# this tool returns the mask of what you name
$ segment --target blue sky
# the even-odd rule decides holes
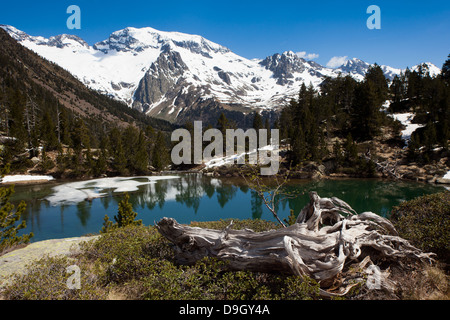
[[[199,35],[229,48],[235,53],[247,58],[261,58],[288,50],[303,52],[324,66],[334,57],[356,57],[368,62],[388,65],[402,69],[428,60],[440,68],[450,52],[450,2],[441,0],[407,1],[352,0],[348,1],[256,1],[236,0],[220,1],[187,0],[180,1],[148,0],[144,1],[126,0],[99,1],[95,0],[43,1],[3,1],[0,13],[0,23],[12,25],[32,35],[50,36],[65,33],[76,34],[91,44],[106,39],[112,32],[129,26],[138,27],[149,26],[162,31],[176,31]],[[65,22],[69,16],[66,12],[67,7],[74,4],[81,8],[81,30],[68,30]],[[375,4],[381,8],[381,30],[369,30],[365,23],[370,15],[366,13],[367,6]]]

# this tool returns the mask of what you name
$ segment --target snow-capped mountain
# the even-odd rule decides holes
[[[336,68],[334,72],[342,72],[342,74],[349,74],[356,79],[360,81],[364,79],[364,76],[368,70],[371,65],[368,63],[356,58],[347,60],[343,65]],[[383,65],[380,66],[383,71],[385,75],[389,80],[393,79],[395,75],[399,75],[403,70]]]
[[[342,72],[342,74],[349,74],[353,77],[358,80],[363,80],[364,76],[371,65],[368,63],[356,58],[348,60],[342,65],[334,69],[336,73],[337,72]],[[387,79],[391,80],[405,70],[384,65],[380,65],[381,69],[383,70],[384,74]],[[420,65],[425,66],[426,70],[424,72],[428,71],[432,77],[433,76],[438,75],[441,71],[438,67],[433,64],[429,62],[426,62]],[[409,69],[412,71],[417,71],[419,68],[419,64]]]
[[[159,31],[152,28],[127,28],[114,32],[105,40],[90,46],[79,37],[65,34],[48,38],[31,36],[11,26],[0,25],[4,29],[17,41],[46,59],[55,63],[66,69],[89,87],[111,96],[149,115],[180,123],[193,119],[201,113],[209,113],[210,109],[223,109],[247,113],[254,109],[273,110],[282,105],[292,97],[296,96],[302,83],[318,87],[325,76],[336,77],[339,73],[349,74],[359,80],[363,78],[370,64],[355,58],[349,60],[343,65],[335,69],[324,67],[315,62],[305,60],[291,51],[272,55],[262,60],[256,59],[247,59],[237,55],[227,48],[197,35]],[[391,79],[402,70],[381,65],[387,77]],[[438,67],[430,66],[433,70]]]

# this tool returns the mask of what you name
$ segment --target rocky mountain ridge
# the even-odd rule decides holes
[[[16,41],[47,59],[59,65],[70,72],[87,86],[102,93],[124,102],[148,115],[180,124],[191,120],[210,118],[215,120],[220,112],[235,113],[235,117],[239,118],[239,114],[250,114],[255,110],[267,112],[274,112],[297,94],[302,83],[311,84],[317,88],[325,77],[336,77],[340,74],[348,74],[361,81],[371,64],[355,58],[336,68],[325,67],[313,61],[307,61],[291,51],[273,55],[261,60],[255,59],[250,60],[234,54],[231,50],[197,35],[190,35],[177,32],[164,32],[149,28],[127,28],[114,32],[105,40],[90,46],[79,37],[65,34],[48,38],[31,36],[11,26],[1,25]],[[381,66],[387,78],[391,79],[402,71],[388,66]],[[429,64],[430,72],[437,72],[435,65]]]

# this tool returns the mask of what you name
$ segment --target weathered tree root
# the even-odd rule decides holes
[[[192,264],[206,256],[215,257],[228,262],[229,267],[234,270],[240,270],[301,275],[306,275],[318,281],[322,288],[329,288],[337,279],[343,277],[337,290],[332,292],[320,289],[323,296],[344,295],[364,277],[355,277],[355,273],[343,272],[345,266],[353,262],[359,275],[371,273],[375,262],[386,261],[391,263],[411,260],[426,262],[433,262],[432,253],[424,253],[399,236],[390,221],[371,212],[357,213],[345,202],[337,198],[320,198],[316,192],[310,192],[310,202],[300,212],[295,224],[286,228],[261,232],[255,232],[251,230],[232,230],[232,223],[222,231],[181,225],[171,218],[164,218],[157,223],[157,228],[162,235],[175,244],[176,258],[181,264]],[[377,278],[380,289],[393,290],[394,284],[388,279],[389,271],[378,271]]]

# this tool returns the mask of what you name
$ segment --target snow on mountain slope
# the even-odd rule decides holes
[[[356,58],[348,60],[342,65],[336,68],[334,72],[341,72],[344,74],[349,74],[356,79],[360,81],[364,79],[365,74],[371,65],[368,63]],[[396,74],[397,76],[404,70],[384,65],[380,65],[387,79],[392,80]]]
[[[411,70],[419,72],[419,69],[421,65],[423,68],[423,72],[425,73],[429,72],[430,76],[433,77],[441,73],[441,69],[434,65],[434,64],[430,62],[426,62],[412,67]]]
[[[106,53],[77,40],[66,35],[58,36],[62,41],[55,41],[54,37],[47,39],[40,37],[32,37],[12,27],[5,28],[14,39],[26,47],[37,53],[41,56],[59,65],[67,70],[88,86],[102,93],[111,95],[116,98],[130,104],[132,95],[137,84],[142,77],[149,66],[157,57],[159,53],[154,50],[148,50],[139,55],[135,55],[133,51],[122,51],[112,50],[106,54]]]
[[[237,55],[227,48],[199,36],[180,33],[159,31],[152,28],[127,28],[114,32],[105,40],[91,46],[75,35],[61,35],[48,38],[31,36],[11,26],[0,25],[4,29],[18,42],[42,56],[66,69],[89,87],[120,100],[150,115],[175,122],[184,121],[183,117],[191,117],[199,108],[207,109],[218,104],[242,112],[249,112],[254,108],[272,110],[282,105],[292,97],[296,96],[302,83],[318,87],[325,76],[336,77],[339,73],[348,74],[361,81],[370,64],[355,58],[335,69],[324,67],[312,61],[307,61],[290,51],[270,56],[262,60],[254,59],[250,60]],[[387,77],[392,79],[395,74],[399,74],[401,70],[381,65]],[[430,72],[438,68],[429,64]]]

